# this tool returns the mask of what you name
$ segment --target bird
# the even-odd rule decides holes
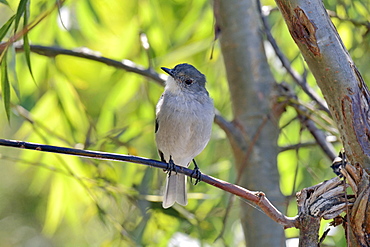
[[[190,163],[196,156],[202,152],[210,140],[215,113],[213,101],[205,87],[206,81],[206,77],[192,65],[185,63],[176,65],[173,69],[162,67],[160,68],[169,75],[165,83],[165,89],[156,106],[156,115],[155,138],[158,151],[161,161],[169,164],[173,164],[184,167],[188,167]],[[185,175],[175,172],[168,171],[162,206],[166,208],[173,206],[175,202],[181,205],[186,206],[188,202],[186,190],[186,182]]]

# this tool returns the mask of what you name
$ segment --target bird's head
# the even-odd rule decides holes
[[[205,90],[205,86],[206,80],[205,76],[200,72],[193,66],[189,64],[183,63],[185,64],[178,64],[172,69],[161,67],[161,69],[167,73],[170,77],[166,83],[166,87],[172,91],[179,90],[186,90],[196,92]]]

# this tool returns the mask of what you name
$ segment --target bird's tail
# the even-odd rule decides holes
[[[167,178],[166,186],[162,204],[163,208],[168,208],[170,207],[176,202],[181,205],[186,206],[187,204],[186,181],[185,176],[184,174],[174,174],[174,172],[171,172],[173,173],[169,176]]]

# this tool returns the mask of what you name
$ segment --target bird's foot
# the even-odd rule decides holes
[[[172,159],[172,156],[170,156],[170,159],[168,163],[167,162],[167,166],[166,171],[169,177],[171,176],[171,172],[174,171],[177,175],[177,169],[175,164]]]
[[[196,163],[194,159],[193,158],[193,162],[195,167],[191,175],[191,183],[193,183],[192,181],[194,173],[195,175],[195,183],[192,185],[197,185],[202,179],[202,174],[199,169],[199,168]]]

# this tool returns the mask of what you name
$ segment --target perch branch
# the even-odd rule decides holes
[[[5,146],[19,148],[55,153],[71,155],[86,158],[90,158],[104,160],[123,161],[132,163],[141,164],[163,169],[167,169],[169,167],[166,163],[155,160],[129,155],[111,153],[77,149],[71,148],[53,146],[13,140],[0,139],[0,146]],[[275,208],[267,198],[263,192],[250,191],[241,187],[216,178],[214,178],[205,174],[202,174],[201,181],[243,198],[257,205],[272,219],[286,228],[295,227],[297,226],[297,217],[288,217],[284,215]],[[176,165],[177,172],[197,179],[197,175],[190,169]]]

